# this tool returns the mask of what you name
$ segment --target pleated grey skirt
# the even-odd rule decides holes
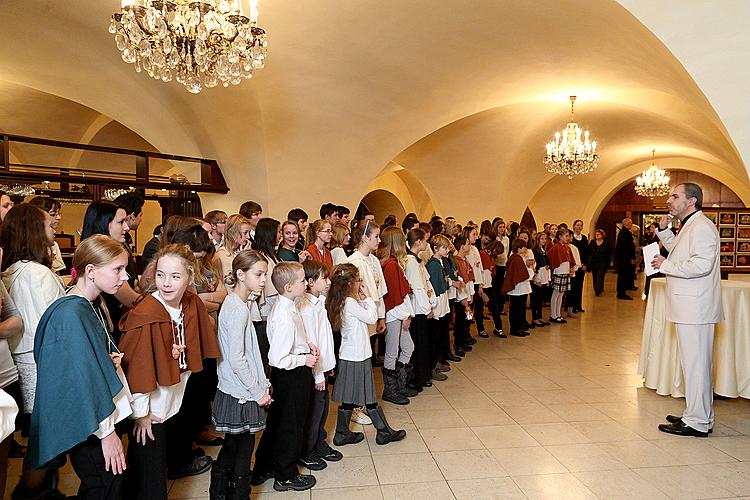
[[[238,434],[247,432],[256,433],[265,429],[266,425],[266,410],[262,408],[254,401],[248,401],[241,404],[238,399],[217,389],[215,396],[212,417],[213,423],[217,432],[222,432],[232,434]]]
[[[332,400],[342,403],[350,403],[359,406],[376,403],[376,392],[371,361],[369,358],[363,361],[355,361],[339,360],[337,368],[337,373],[332,394]]]

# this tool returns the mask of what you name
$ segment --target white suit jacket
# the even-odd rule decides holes
[[[666,320],[674,323],[695,324],[705,324],[718,323],[724,319],[721,292],[721,282],[719,253],[720,249],[719,235],[715,225],[699,210],[687,220],[676,237],[669,229],[656,233],[670,254],[662,264],[660,270],[666,276],[667,290]]]

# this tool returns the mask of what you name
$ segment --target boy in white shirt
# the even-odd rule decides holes
[[[303,296],[306,288],[305,276],[302,264],[295,262],[279,262],[274,269],[271,279],[279,295],[268,316],[267,333],[270,345],[268,358],[271,369],[270,379],[274,392],[274,403],[270,408],[265,431],[262,436],[256,452],[256,461],[251,484],[258,485],[275,476],[274,489],[278,491],[296,490],[301,491],[312,488],[316,482],[314,476],[300,474],[297,465],[302,449],[305,422],[313,382],[311,369],[318,361],[319,351],[316,345],[308,342],[303,322],[294,301]]]

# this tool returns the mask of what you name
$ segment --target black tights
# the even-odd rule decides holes
[[[240,434],[231,434],[227,433],[224,438],[224,442],[220,451],[217,457],[216,464],[217,468],[225,468],[231,470],[235,476],[242,477],[249,476],[251,472],[250,462],[255,442],[255,434],[249,432],[245,432]]]
[[[352,410],[359,406],[352,403],[341,403],[341,407],[345,410]],[[367,404],[365,405],[368,410],[371,410],[377,408],[377,403],[370,403],[372,404]]]

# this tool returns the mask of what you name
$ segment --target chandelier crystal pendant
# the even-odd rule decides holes
[[[654,198],[668,195],[670,191],[670,178],[666,171],[660,168],[655,165],[655,148],[652,151],[652,161],[650,167],[642,173],[642,175],[636,178],[635,190],[638,195],[654,199]]]
[[[244,79],[250,79],[255,69],[263,68],[267,52],[266,32],[257,25],[257,0],[251,0],[250,17],[244,16],[240,0],[122,0],[121,11],[112,15],[109,31],[113,35],[124,62],[134,64],[136,72],[144,71],[151,77],[167,82],[175,79],[191,93],[197,94],[205,87],[237,85]]]
[[[546,155],[543,162],[548,172],[567,176],[570,180],[575,175],[579,175],[589,173],[597,168],[599,157],[596,153],[596,141],[591,141],[589,131],[582,131],[574,120],[574,102],[577,96],[570,96],[571,106],[571,118],[564,131],[555,131],[554,140],[546,144]]]

